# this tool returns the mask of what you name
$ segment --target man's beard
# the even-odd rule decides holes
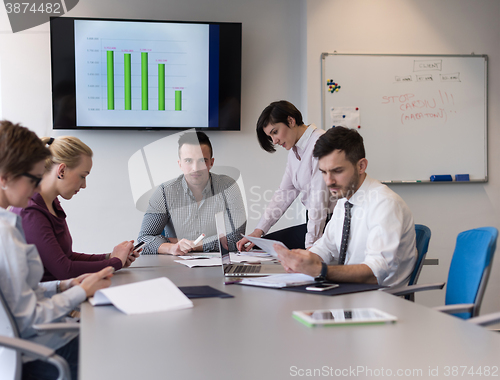
[[[359,182],[360,175],[356,172],[347,186],[341,187],[340,187],[338,192],[336,194],[332,193],[331,194],[337,199],[345,198],[346,197],[350,198],[356,191],[357,186]],[[336,186],[331,186],[334,187]]]

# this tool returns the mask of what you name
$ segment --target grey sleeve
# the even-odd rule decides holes
[[[157,254],[159,247],[164,243],[169,243],[168,237],[161,235],[170,219],[170,214],[167,207],[164,187],[160,185],[150,198],[148,208],[143,218],[140,232],[137,241],[146,243],[141,254]]]

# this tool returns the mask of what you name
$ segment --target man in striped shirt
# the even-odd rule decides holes
[[[212,146],[207,135],[202,132],[188,132],[179,137],[179,159],[178,163],[183,175],[173,180],[165,182],[158,187],[150,199],[147,211],[144,216],[138,240],[146,243],[142,254],[163,254],[182,255],[192,251],[215,251],[219,250],[215,222],[215,214],[220,211],[224,212],[226,228],[231,229],[227,233],[229,247],[232,251],[236,250],[236,242],[241,239],[241,235],[245,233],[246,221],[245,209],[239,188],[234,179],[224,175],[211,174],[210,170],[214,163]],[[206,235],[199,243],[195,244],[195,240],[202,234]]]

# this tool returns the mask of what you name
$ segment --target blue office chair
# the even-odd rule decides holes
[[[484,294],[491,269],[492,260],[496,249],[496,245],[498,234],[498,230],[493,227],[483,227],[462,232],[458,235],[455,249],[449,271],[448,278],[448,283],[446,291],[445,306],[434,308],[436,309],[456,316],[463,319],[467,319],[478,316],[482,300]],[[412,292],[427,290],[438,289],[440,284],[433,284],[429,285],[416,285],[410,286],[402,290],[388,291],[392,294],[397,295],[406,295]]]
[[[418,255],[416,263],[415,268],[410,278],[408,285],[413,285],[417,283],[428,249],[429,244],[431,236],[431,230],[427,226],[419,224],[415,224],[416,240],[416,247]]]
[[[416,262],[415,267],[412,273],[408,284],[409,286],[414,285],[417,283],[428,249],[429,244],[431,236],[431,230],[427,226],[419,224],[415,224],[416,240],[417,258]],[[414,292],[405,296],[406,299],[414,302],[415,297]]]
[[[492,260],[496,249],[496,245],[498,234],[498,230],[493,227],[484,227],[462,232],[458,236],[455,250],[450,267],[445,302],[446,306],[437,309],[454,315],[460,318],[465,319],[478,316],[482,300],[486,287],[491,269]]]

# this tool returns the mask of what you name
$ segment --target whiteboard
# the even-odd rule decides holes
[[[366,154],[369,163],[367,171],[372,177],[384,182],[428,182],[432,175],[451,175],[455,181],[455,174],[469,174],[471,182],[487,182],[487,55],[381,55],[322,53],[322,81],[323,129],[341,125],[357,129],[364,139]]]

